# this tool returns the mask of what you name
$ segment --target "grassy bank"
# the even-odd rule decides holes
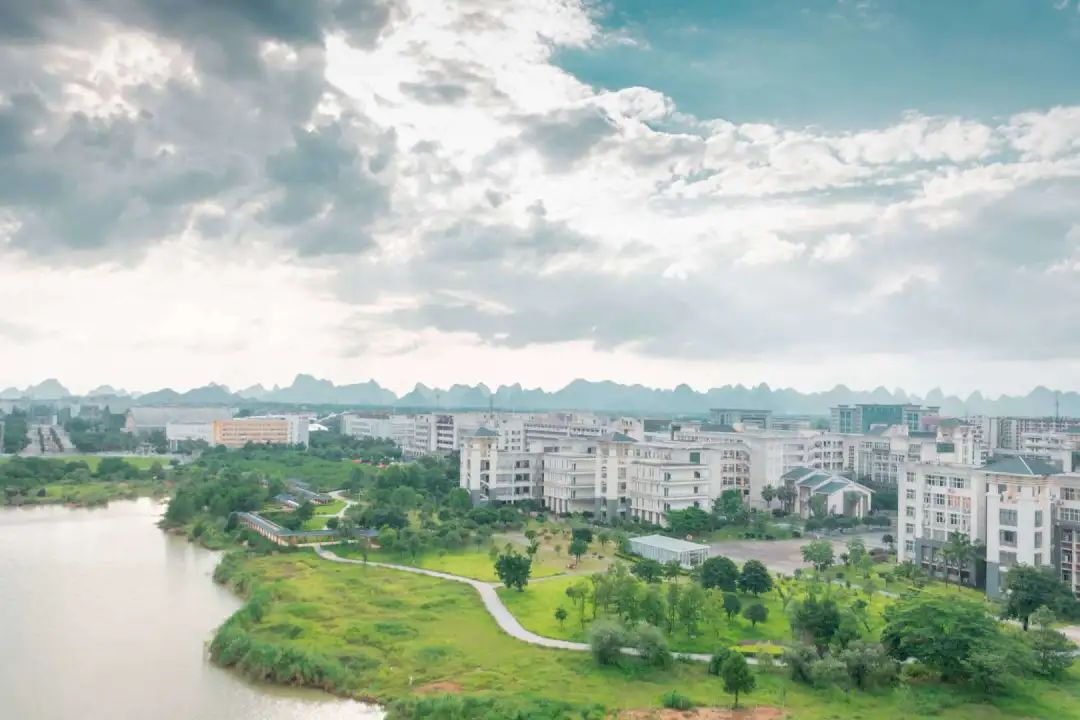
[[[73,454],[75,455],[56,455],[42,456],[42,460],[64,463],[85,463],[91,472],[96,472],[101,461],[106,457],[118,457],[138,469],[143,470],[149,469],[156,463],[167,466],[170,459],[156,456],[138,455],[109,456]],[[0,464],[10,461],[11,457],[0,457]]]
[[[83,483],[58,483],[43,485],[27,495],[9,499],[0,496],[0,505],[23,506],[49,504],[67,504],[82,507],[100,506],[114,500],[131,499],[144,496],[164,496],[169,490],[164,482],[149,480],[135,481],[95,481]]]
[[[647,669],[628,659],[624,667],[598,667],[588,654],[532,647],[502,634],[470,587],[384,569],[328,563],[305,551],[240,559],[233,556],[218,577],[254,599],[218,632],[216,659],[255,677],[326,687],[337,692],[400,702],[392,710],[394,718],[512,716],[483,710],[484,703],[531,703],[541,697],[549,709],[566,702],[565,713],[525,715],[539,717],[581,717],[579,709],[602,705],[610,710],[657,707],[663,693],[674,689],[702,704],[729,704],[719,679],[708,675],[700,664],[677,663],[668,670]],[[915,717],[992,720],[1018,716],[1059,720],[1080,719],[1080,673],[1074,668],[1064,682],[1030,681],[1010,694],[985,701],[973,690],[920,682],[878,692],[817,691],[791,682],[779,670],[758,673],[758,687],[744,702],[783,707],[791,717],[801,719],[854,718],[900,720]],[[427,699],[427,695],[461,694],[457,699]]]

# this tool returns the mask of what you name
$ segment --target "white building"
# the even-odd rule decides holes
[[[931,462],[937,460],[937,432],[912,431],[906,426],[881,427],[877,426],[869,433],[861,436],[855,441],[854,474],[861,481],[884,485],[896,485],[900,476],[902,466],[906,463],[919,462]]]
[[[642,557],[662,563],[677,561],[682,568],[691,569],[701,565],[708,558],[709,550],[708,546],[659,535],[650,535],[630,539],[630,547],[632,552]]]
[[[1080,529],[1080,475],[1061,473],[1059,467],[1040,459],[1020,456],[1002,456],[979,468],[933,463],[906,464],[899,499],[898,560],[912,562],[939,573],[946,565],[941,551],[955,532],[982,546],[983,557],[967,562],[963,573],[955,564],[947,571],[968,585],[985,586],[988,596],[1000,596],[1008,569],[1020,563],[1055,568],[1076,589],[1075,543]]]
[[[213,445],[214,436],[212,422],[207,423],[167,423],[165,430],[166,440],[171,451],[176,451],[182,443],[203,441],[209,445]]]
[[[825,514],[861,518],[867,515],[871,508],[872,490],[846,477],[827,471],[804,467],[792,469],[783,475],[783,483],[791,486],[797,491],[796,502],[796,510],[802,518],[812,517],[813,498],[822,497]]]
[[[563,514],[585,512],[593,512],[596,506],[597,450],[597,441],[584,438],[563,437],[561,441],[547,440],[540,446],[543,452],[542,467],[542,494],[545,507],[556,513]],[[625,492],[625,478],[621,483]]]
[[[129,409],[126,415],[124,431],[144,435],[157,431],[164,432],[168,424],[198,424],[230,419],[234,414],[233,409],[222,407],[207,407],[149,406],[145,407],[137,406]]]
[[[513,503],[528,500],[541,500],[541,467],[542,453],[503,450],[499,446],[499,436],[495,431],[481,426],[465,439],[460,456],[460,486],[470,491],[474,499]]]
[[[980,466],[985,464],[990,455],[991,448],[986,439],[985,427],[982,423],[955,419],[947,419],[939,423],[936,436],[938,461],[954,464],[974,466]]]

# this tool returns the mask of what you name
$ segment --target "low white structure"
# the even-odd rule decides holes
[[[708,546],[659,535],[651,535],[629,539],[631,551],[645,558],[665,563],[675,560],[684,568],[693,568],[702,564],[708,557],[709,550]]]
[[[795,468],[782,475],[784,483],[792,486],[797,492],[797,511],[802,518],[811,517],[812,498],[820,496],[825,498],[825,509],[827,514],[848,516],[860,518],[868,514],[871,504],[872,490],[846,477],[825,471],[811,468]]]
[[[192,442],[203,441],[209,446],[213,445],[213,423],[171,423],[166,424],[165,432],[168,445],[171,451],[175,452],[183,442]]]

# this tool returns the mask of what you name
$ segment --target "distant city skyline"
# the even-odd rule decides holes
[[[836,0],[655,3],[638,0],[507,0],[497,3],[366,0],[348,3],[165,3],[155,0],[49,3],[13,0],[0,13],[0,308],[0,384],[24,386],[52,376],[83,390],[104,381],[136,388],[288,383],[300,371],[346,383],[369,377],[400,393],[417,381],[557,388],[578,377],[661,387],[767,383],[811,392],[835,386],[1021,394],[1038,385],[1070,389],[1080,375],[1080,83],[1080,0],[982,0],[975,4]]]

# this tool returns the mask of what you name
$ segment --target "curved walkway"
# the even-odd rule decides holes
[[[496,592],[497,585],[473,579],[441,572],[408,566],[343,558],[317,544],[314,549],[318,556],[329,561],[347,564],[366,565],[402,571],[467,584],[477,590],[486,609],[503,631],[514,638],[533,645],[550,648],[579,651],[590,651],[589,644],[561,640],[542,636],[525,629],[506,607]],[[700,653],[672,653],[675,658],[707,663],[712,655]],[[632,648],[623,648],[622,652],[629,655],[636,655],[637,651]],[[750,664],[757,664],[757,658],[748,657],[746,661]]]

